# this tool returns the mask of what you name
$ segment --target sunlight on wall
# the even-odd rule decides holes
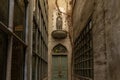
[[[53,17],[52,18],[53,22],[52,20],[53,24],[53,30],[56,30],[56,20],[58,12],[56,8],[53,12]],[[67,24],[66,19],[66,15],[62,14],[63,24],[62,28],[63,30],[67,30],[68,32],[68,28],[66,24]],[[60,7],[60,9],[62,12],[66,12],[64,8]]]

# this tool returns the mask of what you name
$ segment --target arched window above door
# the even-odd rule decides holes
[[[53,52],[56,53],[63,53],[67,52],[67,51],[66,47],[61,44],[56,45],[53,49]]]

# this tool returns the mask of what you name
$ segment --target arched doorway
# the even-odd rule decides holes
[[[66,47],[65,47],[61,44],[56,45],[53,49],[52,60],[52,80],[67,80],[68,78],[68,64],[67,55],[67,51]]]

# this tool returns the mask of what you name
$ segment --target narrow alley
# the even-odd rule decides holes
[[[120,0],[0,0],[0,80],[120,80],[120,22]]]

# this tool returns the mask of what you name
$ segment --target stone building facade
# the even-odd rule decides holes
[[[48,12],[49,12],[48,16],[49,16],[48,22],[49,20],[48,35],[49,33],[48,40],[48,80],[56,80],[60,78],[61,76],[61,80],[65,79],[66,80],[71,80],[71,56],[72,52],[70,39],[69,36],[69,28],[67,23],[66,16],[64,13],[66,13],[66,12],[67,7],[68,9],[67,4],[65,1],[61,0],[57,0],[58,5],[60,9],[63,13],[60,13],[61,18],[62,16],[62,21],[63,22],[60,21],[61,24],[62,23],[62,27],[63,28],[60,28],[58,29],[56,23],[57,23],[58,24],[60,24],[56,22],[57,20],[57,18],[59,14],[59,12],[57,8],[55,2],[56,4],[55,0],[49,0],[48,2],[49,8]],[[61,51],[60,49],[61,53],[59,53],[59,50],[61,46],[67,49],[65,50],[67,51]],[[55,62],[57,58],[60,59],[59,57],[61,56],[66,56],[65,57],[64,59],[61,57],[61,60],[58,60],[58,62]],[[56,59],[55,59],[55,55],[57,55],[59,56],[57,56],[56,57]],[[55,70],[55,68],[57,69],[59,70]],[[59,69],[63,69],[63,70],[61,70]],[[58,27],[59,26],[61,25],[58,25]],[[59,68],[58,66],[59,64]],[[63,37],[65,38],[62,38]],[[59,39],[56,39],[57,38]],[[55,49],[57,50],[54,50]],[[64,69],[65,68],[65,71]]]
[[[47,48],[48,40],[48,29],[47,31],[48,25],[48,20],[47,16],[48,12],[47,13],[48,7],[48,5],[47,0],[1,0],[0,3],[0,80],[41,80],[45,77],[47,76],[47,56],[48,46]]]
[[[88,23],[89,20],[91,20],[92,24],[92,37],[93,53],[92,51],[93,57],[93,73],[90,73],[94,76],[91,78],[86,75],[89,74],[89,72],[87,73],[80,73],[80,76],[79,74],[77,78],[75,75],[75,64],[76,62],[74,58],[73,60],[73,64],[74,64],[73,68],[74,80],[78,80],[81,79],[85,80],[88,78],[91,80],[119,80],[120,78],[120,62],[120,49],[119,51],[120,45],[120,35],[119,37],[120,31],[120,13],[119,9],[120,5],[120,1],[118,0],[73,0],[73,29],[74,27],[73,32],[74,33],[73,36],[74,42],[75,44],[78,38],[79,40],[79,35],[82,34],[83,31]],[[76,52],[73,51],[73,56]],[[79,65],[77,67],[81,69]],[[80,51],[82,50],[79,47]],[[79,42],[78,45],[80,45]],[[76,47],[75,45],[74,47]]]

